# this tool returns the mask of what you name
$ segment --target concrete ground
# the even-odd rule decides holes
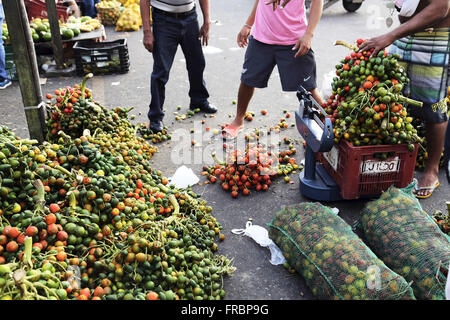
[[[227,293],[226,298],[239,300],[252,299],[292,300],[315,299],[299,274],[290,274],[281,266],[270,265],[270,250],[261,247],[248,237],[232,234],[231,229],[244,227],[250,217],[255,225],[265,226],[283,206],[308,200],[300,194],[297,175],[290,175],[295,184],[287,184],[283,181],[277,180],[267,192],[254,193],[249,197],[233,199],[221,190],[220,185],[195,185],[194,190],[202,195],[214,209],[213,214],[222,225],[226,240],[219,243],[219,253],[233,259],[233,264],[237,269],[233,276],[225,279],[224,286]],[[220,109],[215,118],[204,117],[200,114],[182,121],[176,121],[174,112],[186,113],[189,105],[188,91],[189,87],[184,58],[180,49],[177,53],[167,87],[167,96],[165,106],[166,114],[164,122],[171,132],[187,132],[198,127],[201,120],[205,120],[203,127],[208,126],[212,129],[220,129],[220,125],[230,122],[236,106],[231,102],[236,99],[245,50],[237,47],[236,38],[250,11],[254,0],[230,0],[226,1],[211,1],[211,16],[212,22],[209,47],[205,48],[206,64],[205,79],[210,95],[210,101]],[[358,38],[368,38],[388,30],[384,20],[391,14],[382,1],[376,0],[366,0],[356,13],[347,13],[339,2],[325,11],[317,29],[312,45],[316,55],[318,84],[321,89],[323,75],[334,70],[334,66],[346,55],[348,49],[333,46],[335,40],[354,41]],[[129,73],[120,75],[97,76],[87,85],[93,89],[95,99],[109,107],[135,107],[136,122],[145,122],[150,97],[149,90],[149,80],[152,67],[152,57],[142,45],[142,31],[119,33],[108,27],[107,34],[109,40],[123,37],[127,38],[131,64]],[[276,68],[266,89],[257,90],[249,108],[256,113],[255,120],[246,123],[247,128],[266,129],[277,124],[284,115],[283,109],[292,114],[299,106],[294,92],[282,92]],[[0,123],[14,129],[19,136],[27,137],[28,133],[18,83],[14,83],[10,88],[0,91]],[[154,167],[163,171],[169,178],[180,165],[167,160],[181,144],[174,133],[173,141],[159,145],[159,151],[153,158]],[[445,209],[445,201],[449,199],[450,189],[443,170],[440,174],[441,185],[429,199],[420,202],[428,213]],[[365,201],[355,200],[327,204],[339,208],[341,217],[351,225],[357,220]],[[80,78],[48,78],[42,88],[44,94],[60,87],[80,82]],[[288,137],[296,140],[298,152],[296,158],[299,163],[303,156],[299,133],[294,126],[281,133],[280,138]],[[200,175],[203,165],[202,161],[184,162],[204,181]],[[200,155],[210,145],[205,142],[189,151],[200,151]],[[186,139],[200,142],[194,134]],[[262,109],[269,111],[265,117],[259,113]],[[295,121],[292,117],[287,119],[289,124]],[[203,18],[198,10],[200,23]]]

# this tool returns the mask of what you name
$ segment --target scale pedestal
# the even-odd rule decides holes
[[[307,198],[318,201],[337,201],[342,200],[340,189],[339,187],[321,164],[317,162],[316,156],[318,152],[327,152],[331,150],[334,144],[334,137],[331,120],[323,109],[314,99],[310,93],[300,86],[297,94],[300,104],[299,110],[295,112],[297,129],[306,142],[305,151],[305,163],[304,170],[299,174],[300,192]]]
[[[322,164],[316,162],[315,169],[315,174],[312,179],[307,177],[308,173],[306,171],[302,171],[299,175],[300,189],[301,193],[306,197],[318,201],[338,201],[342,200],[340,188],[339,187],[325,169]]]

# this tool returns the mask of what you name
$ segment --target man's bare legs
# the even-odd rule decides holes
[[[231,126],[238,128],[244,128],[244,120],[245,114],[255,91],[255,88],[247,85],[241,82],[238,93],[237,105],[237,109],[235,118],[231,124]],[[310,91],[313,97],[318,103],[322,105],[324,101],[320,94],[318,89],[316,88]]]
[[[439,164],[443,148],[445,135],[446,132],[447,122],[441,123],[426,123],[426,131],[427,149],[428,157],[424,171],[418,180],[417,188],[434,186],[438,182],[438,178]],[[420,190],[416,192],[417,195],[422,196],[426,196],[433,191],[429,189],[427,190]]]

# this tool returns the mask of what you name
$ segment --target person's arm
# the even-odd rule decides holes
[[[406,36],[425,29],[434,25],[447,17],[450,5],[448,0],[434,0],[421,11],[405,22],[393,30],[380,36],[369,39],[360,45],[360,51],[366,51],[374,47],[373,55],[375,55],[381,50],[393,43],[394,41]]]
[[[238,32],[237,41],[239,47],[244,47],[248,45],[248,38],[251,32],[251,29],[255,21],[256,11],[258,6],[259,0],[255,0],[254,5],[251,12],[246,21],[246,22],[239,33]]]
[[[69,1],[65,1],[70,9],[71,10],[71,14],[76,18],[82,17],[81,16],[81,12],[78,5],[77,4],[75,0],[67,0]]]
[[[150,0],[140,0],[140,10],[143,27],[143,44],[146,49],[150,52],[154,51],[153,50],[154,36],[153,38],[152,30],[150,22]]]
[[[310,50],[312,39],[314,35],[317,26],[322,14],[323,6],[323,0],[312,0],[311,5],[308,24],[307,29],[304,35],[299,39],[295,45],[292,50],[297,50],[295,56],[296,58],[305,55]]]
[[[203,16],[203,24],[201,28],[200,27],[200,32],[199,39],[202,39],[202,44],[207,46],[208,44],[209,37],[210,21],[210,4],[209,0],[199,0],[199,1]]]

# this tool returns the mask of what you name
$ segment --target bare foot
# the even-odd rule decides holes
[[[238,120],[235,119],[231,124],[226,126],[223,130],[222,132],[222,136],[226,139],[232,139],[236,138],[238,134],[244,127],[243,119],[242,121]]]
[[[231,124],[230,125],[237,128],[242,129],[244,128],[244,121],[243,119],[241,120],[235,118]]]

